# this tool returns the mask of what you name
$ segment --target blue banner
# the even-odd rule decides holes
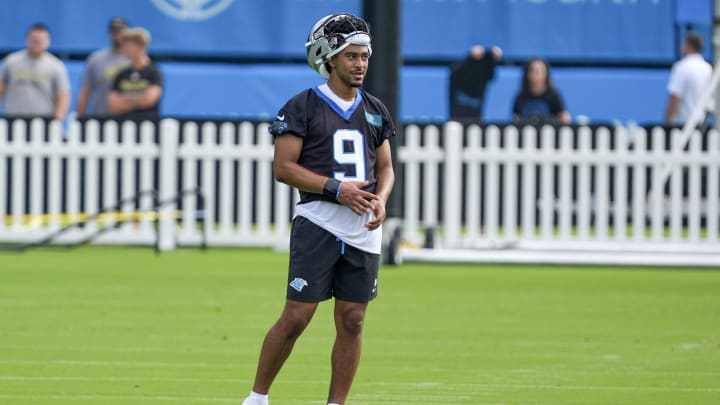
[[[500,45],[509,59],[542,56],[553,60],[592,61],[670,62],[675,58],[674,29],[676,8],[673,0],[405,0],[402,4],[402,51],[406,59],[449,59],[462,57],[472,44]],[[361,14],[362,0],[62,0],[0,0],[0,51],[6,52],[24,47],[25,32],[31,23],[41,21],[49,25],[52,35],[52,51],[62,53],[87,53],[107,45],[107,23],[112,16],[125,16],[133,26],[143,26],[152,32],[151,52],[172,55],[185,55],[249,57],[303,57],[305,39],[312,24],[322,16],[342,11]]]
[[[131,26],[141,26],[148,29],[152,35],[151,52],[175,55],[236,56],[255,57],[301,56],[304,52],[304,45],[310,28],[320,17],[340,11],[360,13],[360,0],[295,0],[275,1],[253,0],[21,0],[0,0],[3,10],[0,14],[0,50],[11,50],[23,47],[25,33],[30,24],[37,21],[45,22],[50,28],[53,42],[51,49],[56,52],[86,53],[108,45],[108,21],[115,16],[127,17]]]
[[[404,6],[403,52],[409,58],[458,57],[466,53],[472,44],[499,45],[507,57],[524,59],[539,56],[553,60],[594,61],[669,62],[675,58],[673,0],[476,0],[454,1],[406,0]]]

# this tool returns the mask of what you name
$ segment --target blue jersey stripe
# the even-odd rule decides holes
[[[349,120],[352,115],[356,110],[360,104],[362,100],[362,92],[358,90],[356,98],[352,106],[346,111],[345,111],[319,89],[319,87],[314,87],[313,91],[331,107],[335,112],[346,120]]]

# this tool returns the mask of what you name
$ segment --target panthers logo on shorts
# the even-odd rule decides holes
[[[290,282],[289,285],[294,289],[299,292],[302,292],[303,288],[307,286],[308,286],[308,282],[305,280],[301,278],[296,278]]]

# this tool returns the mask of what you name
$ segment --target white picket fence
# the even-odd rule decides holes
[[[92,120],[83,125],[76,121],[71,123],[66,133],[58,122],[52,122],[46,130],[43,120],[33,120],[28,127],[25,121],[0,121],[0,209],[5,218],[0,223],[0,243],[31,243],[43,239],[62,228],[66,222],[79,220],[103,210],[112,212],[56,237],[55,244],[72,244],[85,240],[104,229],[93,242],[109,244],[156,244],[162,250],[172,249],[177,245],[197,245],[205,238],[210,246],[273,246],[287,244],[294,192],[288,186],[275,182],[272,177],[273,146],[266,124],[240,123],[184,122],[169,119],[161,121],[158,129],[151,121],[142,123],[106,121],[102,123]],[[205,204],[193,193],[186,193],[176,202],[173,198],[198,187]],[[131,200],[138,192],[157,190],[156,195],[146,193],[136,202]],[[157,200],[168,202],[156,211],[153,206]],[[116,212],[110,209],[120,200],[126,200]],[[126,218],[121,225],[115,222]]]
[[[667,145],[664,128],[654,128],[649,132],[639,127],[600,128],[595,131],[588,127],[537,128],[495,127],[463,126],[451,122],[441,128],[410,126],[405,131],[406,143],[399,153],[405,172],[405,205],[404,226],[406,238],[421,243],[417,238],[423,228],[439,229],[436,248],[432,249],[403,248],[402,255],[406,260],[623,264],[720,266],[719,214],[720,134],[714,130],[708,134],[706,148],[701,147],[701,133],[695,133],[686,151],[680,144],[680,130],[673,130],[670,136],[673,146]]]
[[[720,266],[719,211],[720,135],[711,130],[704,146],[698,133],[687,150],[666,147],[664,129],[622,128],[541,128],[463,126],[453,122],[440,126],[406,126],[404,144],[398,148],[404,183],[402,194],[404,215],[402,222],[404,240],[397,254],[405,260],[655,264]],[[106,211],[112,211],[58,236],[53,243],[70,244],[89,240],[109,244],[156,244],[165,251],[180,245],[196,245],[205,239],[210,246],[287,246],[290,220],[297,193],[272,179],[272,142],[265,123],[197,122],[166,119],[159,124],[105,121],[72,122],[66,130],[57,122],[0,121],[0,243],[34,243],[54,234],[67,223]],[[433,249],[421,248],[426,229],[437,231]],[[158,190],[133,201],[139,191]]]

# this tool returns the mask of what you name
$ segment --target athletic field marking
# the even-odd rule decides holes
[[[98,395],[80,394],[76,395],[44,394],[0,394],[0,398],[9,399],[51,400],[129,400],[136,401],[140,400],[167,401],[189,401],[216,402],[239,403],[239,397],[205,397],[150,395],[139,395],[135,396],[127,395]]]
[[[548,384],[499,384],[495,383],[481,384],[475,384],[432,382],[408,382],[404,383],[392,383],[391,385],[402,386],[408,386],[431,389],[440,387],[453,389],[462,388],[471,391],[533,389],[567,391],[604,391],[627,392],[697,392],[720,393],[720,387],[652,387],[630,386],[595,386],[581,385],[575,386]],[[189,377],[185,378],[159,377],[110,377],[76,376],[59,377],[8,376],[0,376],[0,381],[138,381],[136,380],[163,382],[206,382],[210,381],[236,384],[249,382],[249,379],[224,378],[195,378]],[[282,384],[327,384],[326,380],[304,380],[284,379]],[[365,381],[355,383],[361,386],[390,385],[384,382],[369,382]]]
[[[141,336],[145,338],[169,340],[167,339],[180,340],[201,340],[211,338],[216,335],[194,334],[159,334],[145,333],[141,331],[113,331],[114,336],[124,335],[127,336]],[[48,338],[48,333],[40,333],[15,331],[9,332],[4,331],[0,333],[0,337],[6,336],[36,338]],[[98,326],[102,325],[107,326],[124,327],[137,324],[132,322],[110,324],[99,321],[92,325]],[[76,338],[79,333],[53,331],[52,337],[64,337]],[[83,336],[108,336],[107,329],[96,333],[83,333]],[[222,331],[217,331],[217,335],[222,335]],[[254,330],[261,330],[259,327]]]
[[[155,382],[213,382],[230,383],[234,384],[239,383],[251,383],[252,379],[224,378],[209,378],[179,377],[149,377],[145,376],[131,377],[112,377],[78,376],[0,376],[0,381],[86,381],[135,382],[139,381],[144,382],[150,381]]]
[[[86,347],[69,347],[30,345],[9,345],[0,347],[0,351],[5,350],[15,351],[19,350],[65,352],[86,352],[117,353],[146,353],[151,352],[181,354],[187,355],[200,354],[219,354],[234,355],[246,353],[248,350],[218,349],[208,349],[192,347],[171,349],[164,347],[146,347],[142,346],[121,348],[117,347],[90,346]]]
[[[152,368],[156,367],[173,369],[182,368],[213,368],[228,369],[250,367],[255,367],[256,363],[242,362],[234,362],[230,364],[198,362],[178,362],[118,361],[112,361],[72,360],[61,359],[57,360],[0,360],[0,364],[15,365],[36,365],[47,366],[51,365],[62,366],[121,367]],[[629,373],[633,375],[664,375],[687,376],[719,376],[720,372],[702,371],[646,371],[633,369],[619,370],[615,368],[611,370],[593,372],[593,374],[616,374],[619,372]],[[414,367],[391,367],[391,369],[399,372],[414,371],[418,370]],[[452,368],[426,367],[422,370],[437,372],[444,372]],[[302,368],[327,368],[326,364],[305,364]],[[518,370],[510,370],[511,373],[529,373],[531,370]],[[487,375],[496,375],[493,373],[475,373],[480,376]],[[546,370],[539,369],[534,372],[546,372]],[[225,352],[217,352],[221,354]]]
[[[124,361],[74,360],[64,360],[0,360],[0,364],[13,365],[26,365],[33,366],[38,365],[46,367],[51,366],[77,366],[100,367],[118,367],[141,368],[154,368],[177,369],[193,368],[208,369],[234,369],[253,368],[257,365],[255,361],[251,362],[234,362],[231,364],[196,362],[172,362]],[[316,368],[319,369],[326,369],[330,367],[324,364],[309,364],[301,366],[304,369]]]
[[[630,386],[596,386],[578,385],[574,386],[549,384],[494,384],[456,384],[455,387],[461,386],[476,387],[485,387],[493,389],[507,389],[511,390],[522,389],[537,389],[548,390],[571,391],[605,391],[628,392],[720,392],[720,387],[652,387]]]
[[[140,361],[136,362],[128,361],[90,361],[68,360],[0,360],[0,364],[19,365],[59,365],[82,366],[120,366],[146,368],[155,368],[159,367],[166,368],[186,368],[190,367],[199,368],[233,368],[242,367],[245,363],[222,364],[214,363],[192,362],[181,362],[177,363]]]

